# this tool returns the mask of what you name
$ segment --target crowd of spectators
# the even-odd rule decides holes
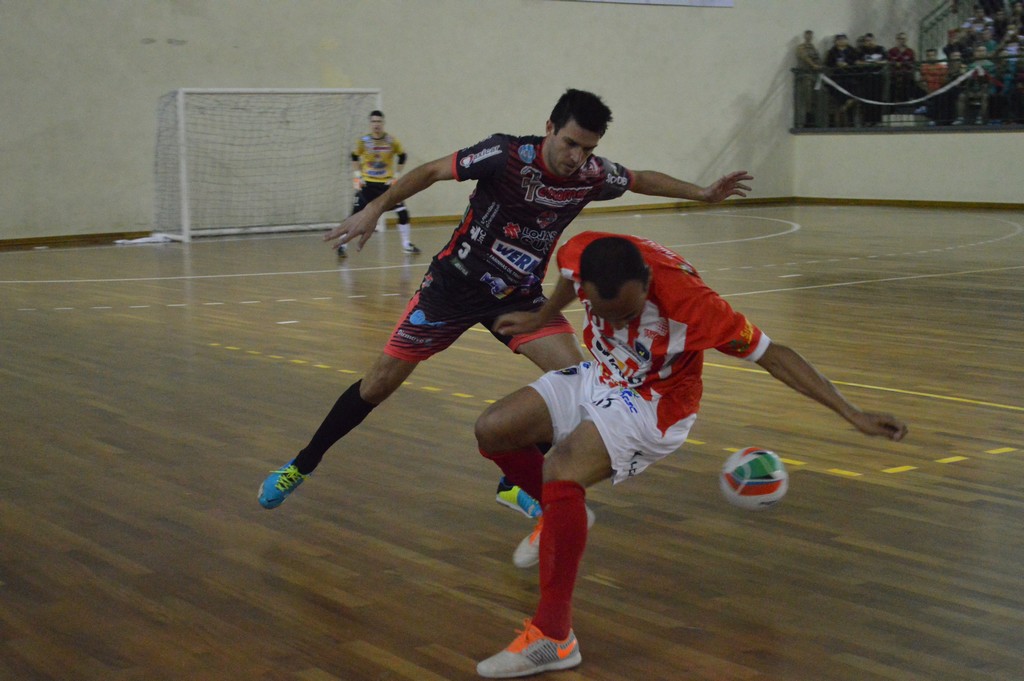
[[[1024,1],[991,0],[975,4],[957,28],[949,30],[946,45],[927,48],[921,60],[907,44],[907,32],[896,32],[893,47],[885,49],[870,32],[851,42],[845,33],[836,34],[823,55],[815,44],[813,31],[807,30],[796,50],[794,103],[796,127],[873,127],[883,124],[884,114],[898,114],[920,124],[947,125],[1024,124],[1024,63],[1020,63],[1024,12]],[[954,12],[960,9],[954,1]]]

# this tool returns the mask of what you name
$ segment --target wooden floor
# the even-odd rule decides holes
[[[281,508],[267,512],[255,502],[259,481],[303,446],[335,399],[374,359],[430,259],[402,257],[393,228],[340,265],[316,234],[198,241],[190,245],[136,245],[0,253],[0,456],[0,680],[474,680],[476,662],[506,646],[537,600],[536,572],[514,569],[509,556],[530,523],[494,503],[495,468],[476,454],[471,424],[487,403],[532,380],[538,372],[478,328],[413,374],[408,385],[330,452],[315,476]],[[597,515],[578,583],[574,625],[585,661],[576,671],[548,675],[565,681],[863,681],[1021,681],[1024,667],[1024,213],[852,207],[753,206],[699,212],[592,215],[573,227],[644,234],[674,248],[694,262],[709,283],[774,338],[800,350],[862,407],[896,413],[912,424],[901,444],[862,438],[838,418],[744,363],[709,354],[702,414],[686,447],[633,482],[593,488],[588,498]],[[727,506],[717,489],[716,470],[730,451],[750,444],[772,448],[788,461],[792,484],[786,502],[769,513],[749,513]],[[429,254],[443,244],[451,227],[418,227],[413,238]]]

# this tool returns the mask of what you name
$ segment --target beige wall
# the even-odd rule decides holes
[[[147,230],[152,223],[155,108],[161,94],[180,87],[381,87],[390,127],[410,149],[412,165],[439,157],[493,132],[540,133],[554,100],[568,86],[602,93],[616,117],[598,151],[630,167],[659,169],[702,184],[731,169],[745,168],[756,175],[757,196],[806,196],[1019,202],[1019,191],[1010,181],[985,182],[1021,135],[795,137],[789,134],[791,51],[804,27],[825,34],[874,30],[881,40],[901,27],[913,31],[913,17],[936,0],[738,0],[734,9],[705,9],[536,0],[3,0],[0,9],[0,239]],[[410,200],[415,215],[460,214],[469,187],[446,183]],[[1018,167],[1005,163],[994,178],[1012,177]],[[945,174],[950,158],[958,159],[958,178]]]
[[[1024,207],[1024,133],[947,133],[928,135],[796,136],[794,154],[798,160],[792,195],[803,197],[855,199],[1014,204]]]

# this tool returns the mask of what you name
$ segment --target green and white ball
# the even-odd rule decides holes
[[[734,453],[728,457],[719,476],[720,487],[725,498],[733,505],[748,510],[763,510],[773,506],[783,499],[788,489],[788,473],[781,459],[772,451],[756,447],[750,447]]]

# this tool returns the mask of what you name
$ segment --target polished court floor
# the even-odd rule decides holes
[[[536,572],[512,567],[510,553],[531,524],[494,503],[495,467],[476,453],[471,426],[484,406],[535,378],[537,370],[478,328],[413,373],[408,384],[330,452],[319,470],[282,508],[265,512],[255,501],[259,481],[303,446],[336,398],[374,360],[430,259],[452,230],[450,226],[418,226],[412,233],[424,256],[403,257],[395,229],[375,236],[363,251],[339,263],[317,234],[199,240],[193,243],[0,252],[0,453],[0,680],[459,680],[475,678],[475,662],[505,646],[537,602]],[[871,207],[738,205],[702,211],[592,214],[576,222],[570,234],[586,229],[642,234],[683,253],[718,291],[775,339],[799,350],[861,407],[900,414],[912,428],[904,443],[866,439],[825,409],[786,389],[755,366],[711,353],[706,358],[704,405],[689,444],[636,480],[592,488],[588,498],[597,515],[578,582],[574,623],[584,660],[578,670],[547,675],[568,681],[782,681],[1021,681],[1024,671],[1024,213]],[[749,514],[724,503],[715,476],[727,453],[751,444],[771,448],[785,458],[792,478],[789,496],[770,512]]]

